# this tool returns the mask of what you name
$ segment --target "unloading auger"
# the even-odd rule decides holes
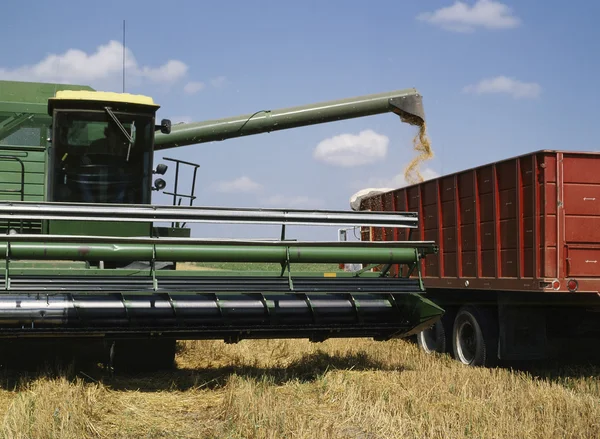
[[[153,150],[162,149],[393,111],[410,124],[424,121],[420,95],[414,90],[366,96],[200,123],[172,125],[166,119],[155,125],[156,105],[151,98],[135,95],[97,92],[71,86],[0,82],[0,98],[10,116],[0,120],[0,145],[18,137],[20,128],[52,129],[50,139],[39,136],[39,145],[14,145],[0,146],[0,181],[14,181],[14,189],[0,189],[0,262],[0,340],[70,343],[96,341],[107,349],[109,361],[118,369],[171,367],[174,361],[176,339],[220,339],[230,342],[253,338],[307,338],[317,341],[338,337],[371,337],[379,341],[415,334],[437,320],[444,311],[424,298],[420,273],[421,259],[438,250],[434,242],[348,242],[298,241],[285,238],[286,225],[329,225],[418,228],[418,214],[319,210],[255,209],[151,205],[151,193],[165,187],[164,180],[151,181],[153,174],[165,174],[166,165],[153,166]],[[196,239],[179,224],[215,222],[237,224],[276,224],[283,227],[280,239]],[[207,263],[216,262],[272,263],[277,268],[267,271],[177,270],[177,262]],[[301,269],[304,263],[359,263],[366,267],[358,272],[331,271],[317,273]],[[4,95],[9,90],[30,90],[9,114]],[[61,89],[48,99],[47,114],[35,111],[45,90]],[[405,277],[388,277],[389,267],[396,264],[406,266]],[[378,273],[368,270],[372,264],[384,266]],[[43,197],[31,196],[41,185]],[[22,102],[35,95],[38,103]],[[170,223],[172,227],[160,227],[155,223]]]

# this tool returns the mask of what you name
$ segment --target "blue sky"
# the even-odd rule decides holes
[[[165,1],[39,2],[26,8],[12,2],[3,6],[0,54],[0,78],[88,84],[98,89],[121,91],[122,20],[126,20],[128,57],[127,92],[151,95],[162,106],[158,115],[176,120],[198,121],[416,86],[422,94],[434,158],[420,168],[428,176],[444,174],[541,149],[597,150],[595,127],[599,99],[596,21],[600,8],[596,2],[455,0],[408,1],[317,1],[260,3],[235,1]],[[413,156],[410,144],[416,128],[400,123],[396,115],[382,115],[180,148],[155,155],[181,158],[200,163],[198,201],[202,205],[349,209],[349,197],[363,187],[401,187],[404,167]],[[344,134],[361,165],[346,167],[314,159],[313,153],[319,142]],[[240,236],[247,231],[223,226],[195,228],[199,235]],[[298,236],[335,239],[335,230],[317,233],[298,231]],[[365,130],[375,136],[376,155],[358,135]],[[169,203],[165,196],[156,198],[156,202]],[[269,228],[256,233],[272,233]]]

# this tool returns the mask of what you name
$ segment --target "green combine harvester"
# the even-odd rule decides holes
[[[438,250],[433,242],[342,242],[301,241],[285,238],[286,225],[331,225],[417,228],[417,213],[193,207],[197,165],[177,159],[173,193],[173,206],[151,204],[152,192],[165,190],[164,175],[168,166],[153,163],[154,151],[388,112],[396,113],[404,121],[416,125],[424,123],[421,96],[413,89],[251,114],[231,118],[171,126],[169,120],[154,121],[158,107],[149,96],[99,92],[85,86],[0,81],[0,336],[0,364],[10,362],[14,346],[51,346],[77,354],[90,349],[115,370],[163,369],[173,367],[177,339],[220,339],[230,342],[255,338],[307,338],[316,342],[336,337],[371,337],[380,341],[412,335],[432,325],[444,312],[422,296],[424,289],[420,276],[421,259]],[[194,238],[186,225],[193,223],[274,224],[282,226],[281,237],[272,240]],[[276,263],[274,271],[180,270],[177,263]],[[361,263],[365,269],[355,272],[336,271],[316,273],[301,269],[304,263]],[[191,192],[182,194],[178,183],[180,165],[195,168]],[[393,263],[407,266],[408,277],[389,277],[388,270]],[[377,273],[368,268],[383,265]],[[190,205],[180,205],[184,197]]]

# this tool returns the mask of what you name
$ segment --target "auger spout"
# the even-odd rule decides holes
[[[299,106],[275,110],[263,110],[248,114],[227,118],[184,124],[178,124],[173,126],[169,134],[157,133],[155,140],[155,150],[159,150],[244,136],[311,125],[318,124],[391,112],[396,114],[405,122],[415,125],[422,125],[425,120],[421,96],[415,88],[362,96]]]

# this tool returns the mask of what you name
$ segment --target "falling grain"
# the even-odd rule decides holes
[[[404,173],[405,179],[408,184],[415,184],[423,181],[423,177],[420,172],[419,167],[422,162],[433,158],[433,154],[427,132],[426,124],[423,120],[419,127],[419,131],[413,140],[413,145],[414,149],[418,154],[409,164],[406,168]]]

